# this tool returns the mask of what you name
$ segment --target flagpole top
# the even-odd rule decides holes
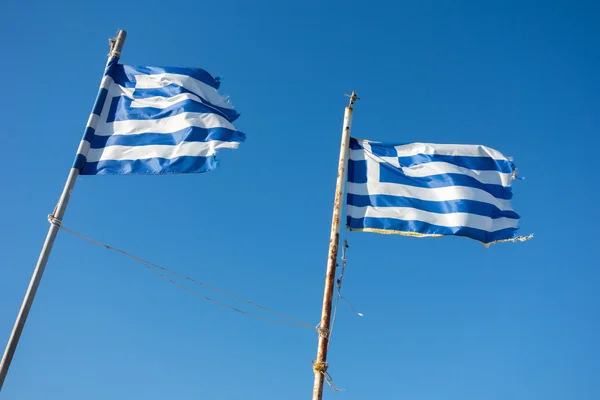
[[[124,44],[127,33],[123,30],[119,30],[116,37],[114,38],[109,39],[109,47],[110,45],[109,57],[114,57],[118,58],[121,56],[121,52]]]
[[[347,94],[344,95],[350,98],[349,105],[348,107],[352,108],[353,105],[356,100],[360,100],[360,98],[356,95],[355,91],[351,91],[353,92],[349,95]]]

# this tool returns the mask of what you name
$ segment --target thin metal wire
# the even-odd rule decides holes
[[[347,304],[358,316],[362,317],[364,315],[356,309],[350,302],[350,301],[345,298],[345,297],[341,295],[341,293],[340,292],[339,297],[343,300],[347,303]]]
[[[313,329],[313,327],[307,324],[301,323],[293,323],[271,319],[254,314],[248,312],[210,298],[171,279],[166,276],[160,272],[148,265],[142,262],[139,263],[143,265],[152,272],[156,274],[163,279],[172,284],[188,292],[204,299],[217,305],[256,319],[262,320],[267,322],[272,323],[294,327],[300,327],[304,328]]]
[[[342,266],[340,275],[336,281],[337,292],[337,296],[335,302],[332,319],[331,327],[328,333],[329,339],[329,346],[331,343],[331,339],[339,305],[339,301],[340,299],[344,300],[347,304],[358,316],[362,317],[364,315],[356,309],[341,293],[344,275],[347,264],[346,252],[349,247],[348,242],[348,237],[349,227],[347,226],[346,228],[343,248],[342,249]]]
[[[310,329],[314,329],[314,325],[302,321],[298,319],[281,313],[258,304],[225,291],[196,280],[192,278],[146,260],[142,259],[127,252],[96,240],[62,226],[61,222],[50,215],[48,219],[53,224],[65,232],[84,240],[114,252],[119,253],[139,263],[149,270],[168,282],[184,290],[222,307],[226,308],[253,318],[259,319],[268,322],[283,325]],[[280,321],[256,315],[221,302],[206,296],[179,283],[161,273],[160,271],[176,276],[189,281],[193,283],[243,302],[286,319],[295,321],[295,323]]]
[[[349,247],[347,238],[348,236],[348,227],[346,227],[344,242],[342,250],[342,257],[341,259],[342,263],[342,267],[340,275],[336,281],[337,292],[332,319],[331,326],[329,332],[329,348],[331,345],[331,339],[336,319],[338,307],[339,305],[339,301],[341,297],[341,288],[347,262],[346,255],[346,249]]]

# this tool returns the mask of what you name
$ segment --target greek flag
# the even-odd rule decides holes
[[[450,145],[419,143],[405,144],[383,143],[351,138],[348,169],[347,224],[350,229],[383,233],[393,233],[417,237],[455,235],[474,239],[488,245],[494,242],[524,240],[529,238],[516,238],[515,233],[518,228],[519,215],[511,208],[511,183],[516,174],[515,165],[506,157],[494,149],[477,145]]]
[[[96,129],[90,128],[90,122],[80,148],[75,167],[80,169],[81,175],[156,174],[189,173],[210,171],[217,166],[216,151],[223,148],[236,148],[246,137],[231,124],[239,115],[225,97],[218,93],[220,82],[203,69],[169,67],[131,66],[118,64],[117,59],[113,59],[106,69],[99,98],[91,118],[98,118]]]

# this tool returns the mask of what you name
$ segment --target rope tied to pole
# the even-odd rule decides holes
[[[321,328],[320,325],[317,325],[316,327],[317,333],[318,331],[320,337],[326,338],[328,339],[330,335],[331,331],[330,330],[325,328]]]
[[[48,219],[49,223],[57,227],[57,228],[61,228],[62,222],[62,221],[56,218],[55,218],[53,214],[49,214],[48,217]]]
[[[330,387],[333,391],[339,391],[342,389],[337,388],[332,385],[332,379],[331,375],[327,372],[328,368],[328,363],[323,361],[324,362],[314,362],[313,360],[313,371],[316,373],[323,375],[325,380]]]
[[[313,360],[313,370],[315,373],[319,373],[323,374],[326,372],[327,372],[328,367],[328,363],[326,362],[314,362]]]

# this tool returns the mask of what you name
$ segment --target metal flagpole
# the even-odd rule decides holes
[[[81,160],[86,158],[89,148],[89,143],[86,139],[95,131],[101,111],[105,101],[110,80],[106,73],[110,65],[118,60],[126,37],[126,31],[120,30],[115,39],[111,39],[110,43],[111,47],[103,79],[85,130],[84,136],[78,149],[75,163],[71,169],[59,200],[53,213],[49,218],[51,223],[48,233],[22,304],[1,361],[0,366],[0,391],[1,391],[19,340],[40,282],[67,206],[73,188],[81,168]]]
[[[315,374],[314,381],[312,400],[321,400],[325,375],[328,367],[327,361],[327,354],[329,342],[332,302],[334,289],[335,275],[337,265],[341,212],[343,200],[346,176],[347,159],[349,150],[349,144],[353,107],[354,102],[358,99],[355,92],[351,92],[349,105],[345,109],[344,121],[340,151],[335,195],[328,258],[321,319],[318,330],[319,336],[317,358],[313,365],[313,369]]]

